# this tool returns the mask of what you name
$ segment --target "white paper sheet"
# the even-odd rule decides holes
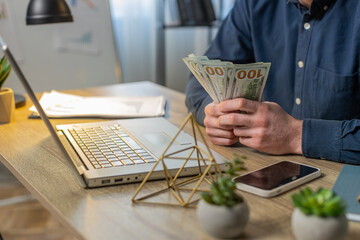
[[[164,96],[146,97],[85,97],[76,95],[66,94],[55,91],[51,91],[50,93],[44,93],[40,100],[40,103],[48,117],[62,118],[73,117],[90,117],[113,118],[145,117],[152,117],[163,116],[165,113],[164,107],[166,102]],[[34,112],[37,116],[38,114],[34,106],[29,109]]]

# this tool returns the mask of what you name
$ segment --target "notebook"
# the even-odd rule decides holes
[[[0,36],[0,45],[9,62],[19,78],[42,119],[56,142],[66,157],[70,160],[74,167],[75,172],[85,187],[96,187],[128,183],[141,181],[153,167],[155,163],[159,158],[170,142],[172,137],[178,132],[178,128],[162,117],[154,118],[126,119],[121,120],[90,123],[59,125],[54,129],[13,56],[3,39]],[[194,138],[182,131],[168,150],[168,152],[175,152],[195,144]],[[181,172],[181,176],[189,176],[197,174],[199,171],[198,161],[188,161],[185,167],[185,170]],[[177,159],[172,159],[165,163],[169,171],[175,173],[183,164],[185,160]],[[164,178],[162,164],[158,164],[150,179],[160,179]],[[226,167],[226,159],[218,153],[211,151],[221,169]],[[189,156],[191,150],[177,153],[176,157],[181,158]],[[198,141],[199,148],[206,149],[204,145]]]
[[[344,165],[332,189],[337,194],[341,196],[345,201],[347,205],[347,211],[346,215],[349,221],[356,221],[360,222],[360,203],[358,199],[360,195],[360,166],[350,165]]]

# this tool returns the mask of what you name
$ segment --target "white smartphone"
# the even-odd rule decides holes
[[[245,191],[257,195],[264,197],[273,197],[298,186],[314,179],[321,176],[321,172],[319,168],[314,167],[290,161],[283,161],[276,163],[254,171],[234,178],[233,180],[236,184],[237,189]]]

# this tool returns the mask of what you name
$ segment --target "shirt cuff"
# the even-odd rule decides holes
[[[318,158],[331,160],[339,162],[340,160],[341,138],[341,121],[326,120],[310,119],[304,119],[303,123],[302,134],[302,149],[304,157],[314,158]]]

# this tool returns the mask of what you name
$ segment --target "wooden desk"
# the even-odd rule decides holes
[[[27,106],[16,110],[16,119],[14,123],[0,125],[0,160],[39,201],[80,239],[211,239],[200,227],[196,217],[195,209],[189,209],[178,207],[168,207],[140,204],[132,205],[131,198],[139,184],[133,184],[93,189],[84,189],[80,187],[70,165],[64,158],[42,121],[38,119],[28,119],[30,104],[29,100]],[[291,227],[291,216],[293,209],[290,197],[294,190],[274,198],[266,199],[246,193],[242,193],[251,208],[250,220],[242,237],[247,238],[280,239],[293,239]],[[163,94],[168,101],[166,117],[176,125],[180,125],[187,115],[187,111],[184,103],[185,95],[146,81],[141,83],[121,84],[83,90],[66,91],[82,95],[106,95],[113,96],[156,95]],[[250,171],[281,160],[291,160],[319,167],[323,173],[323,177],[308,184],[312,188],[324,187],[331,188],[337,177],[342,165],[330,161],[309,159],[299,156],[269,156],[244,147],[233,148],[209,145],[229,159],[234,152],[247,156],[246,167]],[[63,124],[77,122],[100,121],[92,119],[59,119],[52,120],[52,124]],[[360,224],[351,222],[349,239],[355,239],[360,237]],[[163,181],[158,181],[151,183],[157,185]]]

